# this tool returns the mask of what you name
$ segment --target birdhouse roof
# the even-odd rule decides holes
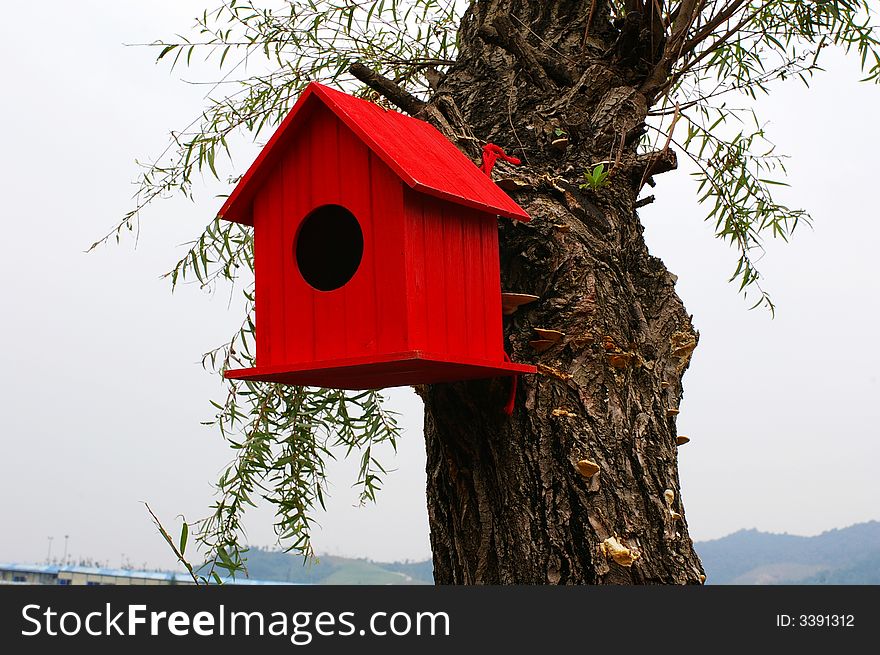
[[[375,104],[312,82],[308,86],[228,198],[218,214],[221,219],[252,225],[251,204],[262,180],[270,170],[307,116],[303,109],[310,103],[320,102],[336,116],[412,189],[451,202],[486,212],[528,222],[529,215],[435,128],[426,122],[381,107]]]

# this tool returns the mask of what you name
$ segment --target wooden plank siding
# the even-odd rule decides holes
[[[437,200],[406,188],[404,193],[407,219],[406,230],[406,262],[408,314],[410,329],[410,349],[444,354],[452,360],[457,358],[503,361],[501,302],[497,226],[495,217]]]
[[[400,351],[406,349],[406,287],[404,271],[403,187],[396,175],[326,108],[316,107],[309,119],[309,129],[304,129],[258,192],[254,202],[256,276],[257,366],[268,366],[339,359],[363,354]],[[319,291],[310,286],[299,272],[295,255],[295,239],[302,222],[314,209],[327,204],[342,205],[357,218],[364,237],[364,252],[358,270],[347,284],[333,291]]]

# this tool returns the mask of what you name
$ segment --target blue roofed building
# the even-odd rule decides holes
[[[0,563],[0,584],[45,585],[85,585],[89,586],[110,585],[191,585],[195,584],[189,573],[175,572],[147,571],[70,565],[40,564]],[[223,584],[238,585],[265,585],[292,584],[274,581],[256,580],[243,577],[221,577]]]

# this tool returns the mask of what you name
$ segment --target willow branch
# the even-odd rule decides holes
[[[674,49],[679,42],[684,40],[686,33],[690,28],[704,3],[700,0],[682,0],[678,14],[673,23],[671,37],[669,43],[670,48]]]
[[[759,14],[769,2],[766,2],[751,13],[740,20],[737,24],[715,40],[696,57],[685,65],[670,78],[664,88],[668,88],[700,62],[713,53],[725,43],[733,36],[737,34]]]
[[[710,19],[702,29],[698,31],[696,35],[687,41],[682,50],[687,53],[693,51],[696,46],[707,38],[720,26],[735,15],[738,10],[745,4],[745,0],[735,0],[724,8],[715,16]]]
[[[687,34],[706,5],[706,0],[682,0],[672,21],[671,34],[665,45],[662,56],[643,83],[640,90],[648,97],[654,97],[663,89],[668,88],[668,83],[673,64],[688,52],[684,49]]]
[[[419,114],[427,104],[403,89],[390,79],[382,75],[360,62],[356,62],[350,66],[349,71],[352,75],[385,98],[400,109],[413,116]]]

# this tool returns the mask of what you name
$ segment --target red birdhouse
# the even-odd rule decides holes
[[[254,226],[256,345],[256,368],[228,371],[225,377],[347,389],[363,389],[442,382],[534,372],[534,367],[506,361],[503,341],[497,224],[498,215],[528,222],[529,216],[431,125],[314,83],[308,86],[221,209],[220,218]]]

